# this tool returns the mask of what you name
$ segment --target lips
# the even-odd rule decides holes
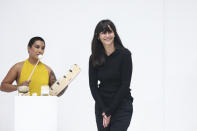
[[[105,41],[109,41],[113,39],[109,38],[108,39],[104,39]]]

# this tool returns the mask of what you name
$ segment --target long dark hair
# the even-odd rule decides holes
[[[91,57],[91,61],[94,67],[103,65],[104,64],[106,60],[105,59],[105,50],[103,46],[103,45],[99,39],[99,35],[102,31],[104,33],[108,32],[112,32],[113,30],[115,36],[114,39],[114,43],[115,49],[124,49],[124,47],[116,30],[116,28],[112,21],[107,19],[106,20],[102,20],[97,24],[95,29],[94,34],[91,45],[91,49],[92,53]],[[111,30],[112,28],[112,31]]]

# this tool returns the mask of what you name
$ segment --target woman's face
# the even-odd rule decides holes
[[[32,47],[29,47],[28,45],[28,50],[30,57],[37,59],[38,59],[38,55],[41,55],[39,54],[43,55],[44,53],[45,45],[43,41],[38,40],[33,43]]]
[[[103,45],[109,45],[114,44],[114,38],[115,36],[113,31],[109,25],[109,27],[111,31],[112,32],[104,32],[106,33],[102,32],[99,34],[99,38]]]

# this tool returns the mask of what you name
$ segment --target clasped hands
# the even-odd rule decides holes
[[[109,125],[111,117],[111,115],[107,117],[105,113],[105,112],[102,113],[103,119],[103,127],[105,128]]]

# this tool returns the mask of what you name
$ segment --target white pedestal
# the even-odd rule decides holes
[[[57,97],[55,96],[16,96],[15,99],[15,119],[14,123],[15,127],[15,131],[57,131]]]

